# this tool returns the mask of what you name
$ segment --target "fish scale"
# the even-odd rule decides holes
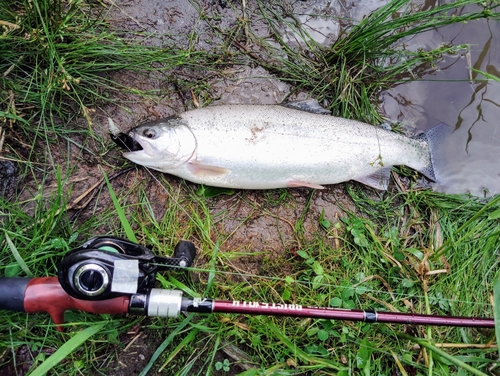
[[[432,179],[436,179],[432,158],[432,150],[437,147],[445,133],[432,129],[432,137],[411,138],[364,123],[352,120],[309,112],[278,105],[219,105],[188,111],[177,116],[143,124],[134,128],[125,136],[140,144],[142,150],[125,152],[124,156],[136,163],[195,182],[212,186],[246,189],[268,189],[286,187],[301,187],[320,188],[324,185],[356,180],[378,189],[386,189],[390,168],[395,165],[407,165]]]

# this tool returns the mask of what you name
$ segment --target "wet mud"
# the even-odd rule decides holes
[[[14,195],[15,193],[17,183],[20,178],[17,163],[12,161],[6,160],[4,161],[0,161],[0,196],[6,197],[8,198]]]

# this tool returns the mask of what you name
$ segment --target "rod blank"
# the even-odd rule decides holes
[[[380,312],[364,310],[356,310],[322,307],[305,307],[295,304],[250,302],[242,301],[229,301],[205,299],[194,301],[188,298],[183,298],[184,301],[182,310],[189,312],[198,312],[231,313],[257,315],[298,317],[352,321],[357,321],[371,323],[387,323],[417,325],[450,326],[461,327],[494,328],[494,319],[490,318],[463,317],[391,312]]]

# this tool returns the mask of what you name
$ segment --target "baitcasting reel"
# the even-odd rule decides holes
[[[86,300],[102,300],[129,294],[145,293],[152,288],[156,280],[156,272],[160,271],[186,268],[190,266],[195,258],[196,250],[193,243],[186,241],[179,242],[175,247],[173,257],[162,257],[154,255],[150,249],[117,237],[105,236],[90,239],[80,247],[68,253],[59,265],[58,270],[58,278],[61,285],[68,294],[76,298]]]

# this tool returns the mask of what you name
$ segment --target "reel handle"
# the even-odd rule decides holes
[[[180,241],[175,247],[174,252],[173,259],[178,259],[180,261],[178,266],[183,267],[187,267],[191,266],[195,258],[196,254],[196,249],[193,243],[186,241]]]

